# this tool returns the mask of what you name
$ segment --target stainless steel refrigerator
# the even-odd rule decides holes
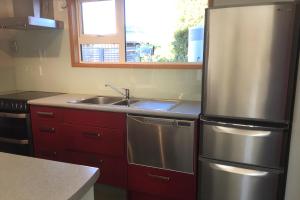
[[[298,3],[277,3],[273,4],[253,5],[229,7],[218,7],[207,9],[206,13],[205,52],[202,93],[202,108],[199,143],[198,175],[199,179],[198,186],[198,200],[276,200],[283,199],[286,175],[293,102],[294,91],[299,53],[299,22],[300,16]]]

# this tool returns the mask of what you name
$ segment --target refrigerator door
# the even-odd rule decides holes
[[[296,10],[294,4],[277,4],[275,5],[267,5],[221,8],[209,9],[207,13],[206,30],[206,50],[203,85],[203,115],[210,117],[228,117],[240,119],[254,119],[263,121],[282,122],[288,122],[289,99],[288,96],[289,81],[291,72],[290,64],[293,40],[293,27]]]
[[[282,172],[272,171],[258,170],[241,167],[220,164],[212,161],[203,160],[199,160],[199,190],[198,199],[201,200],[278,200],[282,194],[281,180]]]
[[[201,156],[208,158],[233,162],[273,168],[281,168],[284,163],[285,153],[284,149],[286,149],[288,134],[283,128],[275,128],[256,126],[250,126],[212,122],[202,122],[203,126],[200,141],[200,149],[199,151]]]

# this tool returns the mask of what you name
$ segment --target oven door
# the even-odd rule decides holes
[[[24,114],[4,113],[0,113],[0,151],[2,152],[18,154],[23,155],[32,155],[33,151],[31,141],[31,139],[30,122],[28,114]]]

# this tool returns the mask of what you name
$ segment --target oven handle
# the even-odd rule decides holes
[[[23,140],[13,139],[0,137],[0,142],[4,143],[15,144],[24,145],[29,144],[29,140],[25,140],[27,139]]]
[[[8,113],[0,112],[0,117],[7,118],[12,118],[23,119],[27,118],[28,114],[21,113],[21,114],[12,113]]]

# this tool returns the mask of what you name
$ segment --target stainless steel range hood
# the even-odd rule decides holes
[[[1,17],[0,20],[0,28],[5,29],[20,29],[24,30],[31,29],[37,29],[41,30],[46,29],[63,29],[65,24],[61,21],[55,20],[54,17],[53,0],[3,0],[6,1],[6,6],[7,16]]]

